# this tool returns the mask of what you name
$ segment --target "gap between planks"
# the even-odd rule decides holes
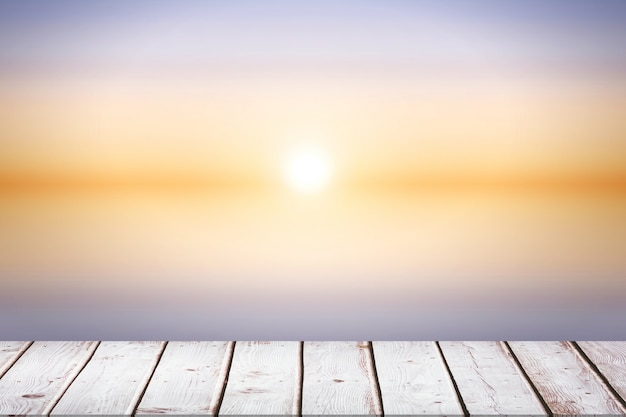
[[[226,389],[233,359],[234,351],[236,343],[234,340],[228,343],[226,354],[224,358],[220,374],[217,381],[209,411],[210,411],[211,415],[215,416],[219,415],[219,413]]]
[[[439,355],[448,374],[452,385],[456,394],[458,402],[465,417],[469,417],[469,412],[466,405],[457,383],[448,363],[443,352],[439,341],[436,341],[435,344],[437,348]]]
[[[578,343],[574,341],[567,342],[572,346],[574,350],[587,364],[592,371],[601,381],[614,399],[621,404],[623,411],[626,415],[626,398],[623,398],[618,391],[619,387],[614,387],[598,366]]]
[[[19,346],[16,352],[12,356],[3,354],[0,358],[0,378],[15,364],[30,347],[34,342],[30,341],[28,342],[0,342],[4,344],[2,352],[6,352],[6,348],[11,349],[12,344]],[[19,345],[16,343],[20,343]]]
[[[502,343],[506,348],[513,359],[517,368],[525,379],[528,384],[531,388],[542,406],[548,417],[554,416],[550,407],[544,398],[539,391],[537,387],[532,380],[522,365],[519,359],[507,341],[503,341]]]
[[[168,341],[165,341],[162,346],[158,354],[151,371],[146,381],[145,385],[138,395],[135,403],[132,410],[132,415],[135,416],[142,400],[147,390],[149,385],[153,378],[157,368],[169,343]]]

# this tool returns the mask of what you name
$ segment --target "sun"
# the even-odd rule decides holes
[[[294,191],[304,194],[311,194],[319,192],[325,188],[330,181],[332,174],[331,162],[328,154],[318,147],[311,145],[302,145],[291,150],[285,157],[283,174],[286,182]]]

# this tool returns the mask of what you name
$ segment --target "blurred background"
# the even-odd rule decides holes
[[[626,65],[626,3],[619,1],[362,1],[298,3],[283,1],[60,1],[8,0],[0,2],[0,338],[5,339],[284,339],[578,339],[626,339]],[[310,193],[294,187],[293,148],[315,146],[327,178]]]

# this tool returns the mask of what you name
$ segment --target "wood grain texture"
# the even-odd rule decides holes
[[[225,370],[230,364],[230,358],[232,354],[233,342],[169,342],[137,410],[136,414],[214,414],[220,399],[225,381]]]
[[[227,385],[219,412],[220,415],[297,415],[299,411],[298,392],[301,388],[299,379],[300,371],[300,342],[236,342]]]
[[[533,383],[554,414],[559,415],[616,415],[625,413],[622,407],[609,393],[600,380],[567,342],[509,342],[511,348]]]
[[[304,360],[304,367],[302,401],[302,415],[382,415],[382,410],[369,343],[365,342],[305,342],[303,354]]]
[[[355,342],[308,342],[303,345],[297,342],[80,342],[0,342],[0,415],[131,415],[136,409],[137,414],[222,415],[382,415],[405,415],[461,415],[465,409],[471,415],[545,416],[542,400],[554,415],[626,415],[626,342],[440,342]],[[459,402],[454,381],[466,408]]]
[[[165,342],[102,342],[96,351],[91,360],[70,386],[59,402],[53,409],[51,414],[55,415],[62,414],[69,415],[102,414],[128,415],[132,414],[145,388],[163,350]]]
[[[539,416],[547,415],[540,401],[515,363],[508,350],[501,342],[440,342],[440,347],[460,393],[463,401],[470,415],[512,415]]]
[[[94,342],[34,342],[11,368],[9,368],[0,380],[0,415],[14,415],[47,414],[90,358],[98,343]]]
[[[33,342],[5,341],[0,341],[0,379],[6,372],[32,343]]]
[[[373,348],[385,415],[463,415],[463,411],[448,372],[435,342],[373,342]]]
[[[608,342],[598,341],[596,342],[578,342],[579,346],[599,370],[616,392],[620,395],[622,400],[626,401],[626,342],[622,341],[617,342],[615,341]]]

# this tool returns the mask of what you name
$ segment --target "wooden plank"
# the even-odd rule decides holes
[[[601,381],[591,370],[584,361],[567,342],[509,342],[510,346],[529,377],[553,413],[559,415],[610,415],[623,414],[624,410],[605,388]]]
[[[373,348],[377,371],[384,407],[385,415],[463,415],[463,410],[444,362],[435,343],[431,342],[373,342]]]
[[[303,355],[304,369],[302,397],[302,415],[382,415],[382,407],[378,392],[369,342],[305,342]]]
[[[547,415],[540,401],[515,363],[508,350],[501,342],[440,342],[440,346],[447,364],[460,392],[462,399],[470,415],[509,415],[542,416]]]
[[[596,342],[578,342],[578,345],[598,369],[617,393],[621,396],[622,401],[626,401],[626,342],[622,341],[618,341],[609,342],[600,341]]]
[[[232,363],[224,396],[219,412],[220,415],[263,415],[290,414],[297,415],[299,411],[300,371],[300,342],[237,342],[235,346]]]
[[[137,410],[136,414],[214,414],[220,401],[226,376],[234,348],[234,342],[169,342]]]
[[[132,414],[151,376],[165,345],[165,342],[102,342],[91,360],[70,386],[58,403],[53,409],[51,414],[56,415],[63,414],[68,415],[103,414],[127,415]]]
[[[47,414],[56,403],[72,381],[85,365],[98,345],[98,342],[34,342],[0,380],[0,415]]]
[[[0,341],[0,379],[5,373],[15,362],[23,353],[27,349],[31,346],[32,342],[6,341]]]

